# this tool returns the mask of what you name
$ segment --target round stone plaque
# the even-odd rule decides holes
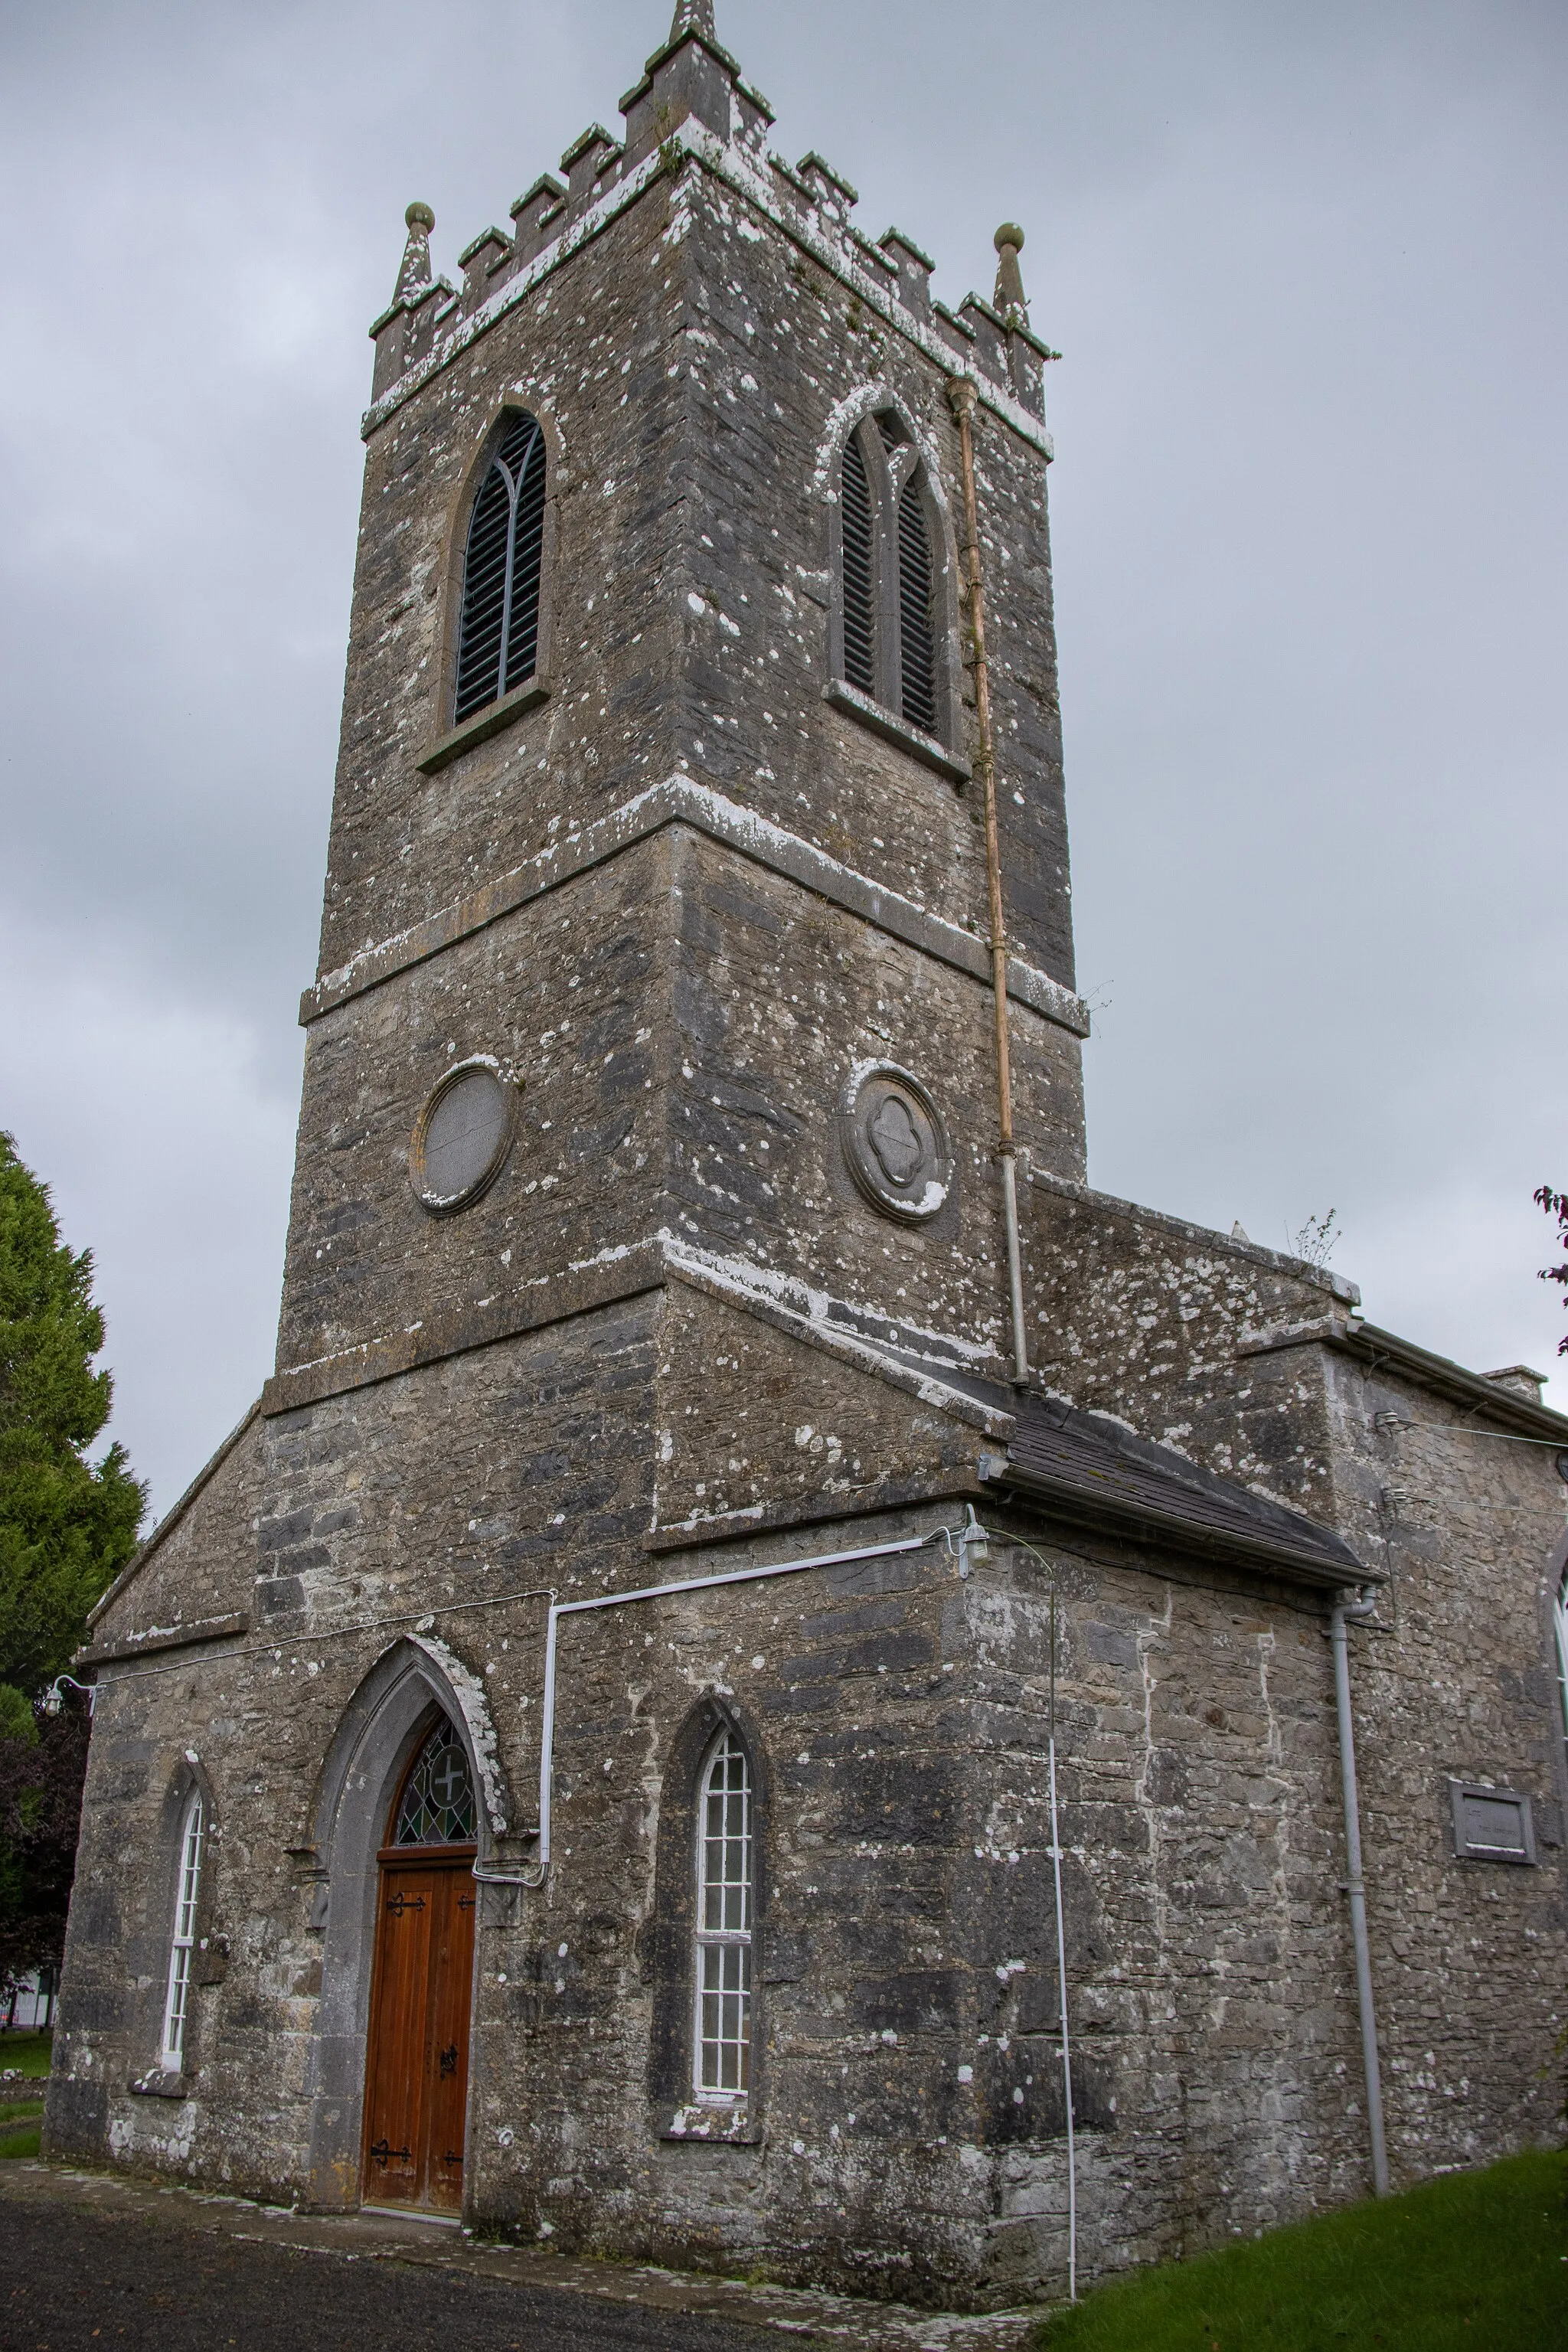
[[[489,1059],[479,1056],[449,1070],[430,1094],[416,1123],[410,1149],[410,1175],[415,1192],[424,1206],[435,1214],[449,1213],[473,1203],[488,1190],[503,1166],[512,1139],[514,1091]]]
[[[952,1161],[941,1116],[928,1090],[910,1073],[889,1062],[858,1066],[850,1075],[838,1113],[841,1139],[848,1169],[864,1195],[883,1213],[903,1222],[922,1223],[935,1215],[950,1196]]]

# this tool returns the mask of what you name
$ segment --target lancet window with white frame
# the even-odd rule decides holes
[[[838,591],[837,667],[844,682],[925,735],[944,741],[948,734],[942,640],[941,541],[924,462],[897,411],[886,408],[859,422],[845,442],[840,467],[838,511]]]
[[[754,1853],[752,1772],[744,1747],[732,1730],[725,1729],[710,1750],[701,1778],[699,1815],[693,2089],[700,2103],[737,2106],[745,2101],[751,2090],[752,1990]]]
[[[205,1831],[205,1811],[201,1790],[193,1790],[182,1816],[174,1912],[162,2038],[161,2063],[165,2071],[175,2074],[183,2071],[189,1994]]]
[[[1568,1743],[1568,1573],[1565,1573],[1558,1587],[1554,1599],[1553,1613],[1561,1713],[1560,1726],[1564,1740]]]

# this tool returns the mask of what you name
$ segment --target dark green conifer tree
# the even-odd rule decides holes
[[[91,1253],[72,1254],[61,1242],[47,1189],[18,1159],[12,1137],[0,1132],[0,1727],[30,1733],[33,1698],[64,1668],[81,1640],[88,1612],[133,1551],[146,1498],[117,1444],[95,1465],[86,1455],[110,1416],[111,1376],[91,1366],[104,1341],[103,1318],[91,1300]]]
[[[86,1707],[40,1721],[41,1696],[83,1640],[87,1613],[134,1551],[146,1498],[117,1444],[93,1464],[86,1455],[109,1418],[110,1376],[91,1367],[104,1342],[103,1318],[91,1300],[91,1254],[72,1254],[61,1242],[47,1189],[18,1159],[12,1137],[0,1132],[0,1990],[35,1969],[57,1966],[63,1942],[87,1749]]]

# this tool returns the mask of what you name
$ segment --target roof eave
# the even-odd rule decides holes
[[[1361,1360],[1371,1359],[1369,1370],[1385,1366],[1431,1391],[1468,1406],[1518,1432],[1568,1444],[1568,1416],[1509,1391],[1456,1363],[1368,1322],[1354,1320],[1344,1329],[1324,1330],[1321,1343]]]
[[[1247,1535],[1194,1524],[1180,1514],[1121,1500],[1112,1495],[1090,1496],[1079,1486],[1009,1460],[993,1472],[993,1482],[1029,1498],[1048,1502],[1055,1517],[1144,1544],[1175,1548],[1198,1555],[1256,1567],[1328,1591],[1384,1581],[1382,1571],[1366,1567],[1346,1545],[1342,1561],[1271,1538],[1265,1534]]]

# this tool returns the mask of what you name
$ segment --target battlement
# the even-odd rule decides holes
[[[956,312],[931,298],[931,258],[895,226],[874,242],[855,221],[856,188],[814,151],[793,166],[766,144],[773,112],[715,37],[712,0],[679,0],[668,38],[620,103],[626,135],[618,141],[598,122],[589,126],[562,154],[559,177],[544,173],[510,208],[512,234],[489,226],[463,248],[461,291],[433,271],[429,240],[435,216],[423,203],[408,207],[407,240],[392,302],[370,328],[376,359],[367,433],[416,388],[666,173],[679,173],[692,160],[716,172],[865,301],[952,373],[973,376],[982,389],[1031,420],[1043,446],[1043,364],[1057,356],[1031,330],[1017,263],[1022,231],[997,232],[1001,264],[992,301],[971,292]]]

